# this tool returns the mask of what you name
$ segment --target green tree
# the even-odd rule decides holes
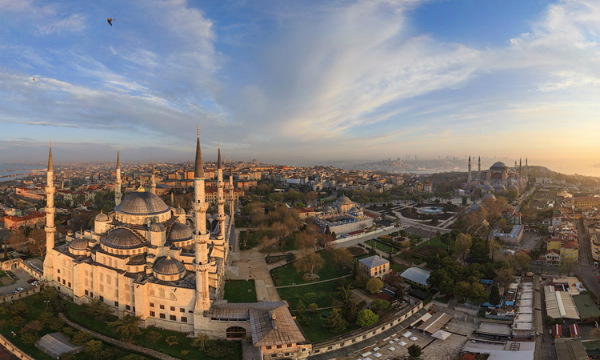
[[[312,303],[310,304],[309,305],[309,311],[313,314],[315,314],[316,313],[318,309],[318,305],[316,303]]]
[[[335,333],[345,331],[348,325],[348,322],[342,317],[341,310],[338,308],[334,308],[328,318],[327,325],[330,331]]]
[[[470,235],[468,234],[460,233],[462,234],[459,234],[455,242],[454,247],[454,251],[460,255],[463,260],[463,262],[466,258],[467,251],[471,248],[472,243],[472,239]]]
[[[491,289],[490,292],[489,299],[489,303],[493,305],[499,305],[501,302],[501,298],[497,284],[494,284]]]
[[[127,341],[131,341],[135,335],[142,333],[139,327],[142,321],[140,317],[131,315],[126,315],[122,317],[122,318],[108,324],[111,326],[118,332],[123,340]]]
[[[358,312],[356,321],[357,325],[358,325],[362,327],[367,327],[372,325],[375,323],[379,320],[379,315],[376,314],[372,311],[368,309],[365,309]]]
[[[296,309],[296,310],[300,312],[304,312],[306,309],[306,307],[302,300],[300,299],[297,304]]]
[[[391,305],[389,301],[382,299],[376,299],[371,303],[370,308],[373,311],[378,314],[387,310],[391,307]]]
[[[35,333],[30,332],[26,332],[21,335],[21,339],[23,342],[24,343],[28,345],[32,345],[36,343],[37,342],[39,338]]]
[[[320,270],[324,266],[325,262],[321,255],[317,253],[310,253],[299,259],[294,264],[298,272],[306,272],[310,274],[314,274]]]
[[[529,268],[531,264],[531,258],[527,254],[523,252],[520,252],[515,255],[514,260],[515,258],[515,264],[521,271],[526,272]]]
[[[365,286],[366,290],[370,292],[371,294],[375,294],[379,293],[382,289],[384,285],[382,280],[378,278],[372,278],[367,281],[367,282]]]
[[[93,359],[97,359],[100,358],[100,353],[102,349],[103,345],[101,341],[97,340],[91,340],[84,344],[84,352]]]
[[[91,334],[86,331],[77,331],[73,336],[71,342],[76,345],[82,345],[86,343],[91,340],[92,340],[92,338]]]
[[[484,286],[480,283],[478,282],[474,282],[470,284],[470,287],[468,296],[470,300],[477,302],[484,301],[487,297]]]
[[[464,302],[467,297],[468,297],[470,293],[471,287],[469,283],[465,281],[461,281],[457,283],[456,282],[453,293],[455,297],[459,299],[459,301]]]
[[[422,353],[422,349],[419,345],[413,344],[407,348],[408,351],[410,356],[413,358],[418,358],[420,357]]]
[[[353,256],[348,249],[344,248],[335,248],[331,247],[328,251],[332,259],[333,263],[338,269],[341,274],[344,269],[348,269],[352,266],[353,262]]]

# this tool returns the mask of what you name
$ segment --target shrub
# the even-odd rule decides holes
[[[367,282],[364,288],[372,294],[376,294],[379,293],[382,289],[384,285],[381,279],[377,278],[372,278],[367,281]]]
[[[378,321],[379,320],[379,316],[372,311],[368,309],[366,309],[358,312],[357,318],[356,321],[357,325],[361,326],[362,327],[367,327],[372,325]]]

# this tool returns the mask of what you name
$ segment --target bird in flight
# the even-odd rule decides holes
[[[36,77],[32,77],[34,78],[31,80],[35,82],[36,81]]]
[[[112,26],[112,21],[116,19],[111,18],[107,18],[107,21],[110,26]]]

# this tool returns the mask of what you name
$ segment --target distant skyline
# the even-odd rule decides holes
[[[337,160],[377,160],[414,155],[425,158],[476,155],[504,158],[526,158],[560,172],[599,175],[600,91],[600,3],[593,1],[500,0],[308,1],[241,1],[233,2],[163,1],[91,2],[19,0],[0,0],[0,163],[43,162],[50,138],[59,162],[111,161],[118,145],[128,161],[183,161],[193,158],[196,123],[200,125],[203,154],[213,160],[218,142],[227,158],[278,163],[314,164]],[[106,21],[107,16],[115,19],[111,28]]]

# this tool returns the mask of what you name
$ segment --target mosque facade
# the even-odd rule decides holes
[[[223,300],[224,276],[231,248],[235,236],[232,232],[232,216],[225,215],[223,172],[220,149],[218,154],[217,177],[217,203],[216,226],[211,227],[206,214],[208,207],[205,194],[205,181],[200,143],[198,134],[196,149],[194,180],[193,223],[191,227],[186,224],[186,212],[181,208],[170,207],[157,195],[153,174],[150,190],[139,189],[123,196],[121,192],[121,174],[119,152],[117,158],[114,211],[108,214],[101,213],[96,216],[93,230],[65,244],[55,245],[53,162],[50,148],[47,177],[46,236],[47,254],[44,261],[43,276],[46,284],[54,287],[78,304],[86,304],[97,298],[108,305],[120,317],[129,314],[140,317],[144,326],[152,326],[196,335],[205,334],[212,338],[225,339],[250,339],[264,359],[278,353],[294,359],[306,358],[312,347],[303,336],[284,301],[233,304]],[[233,202],[230,208],[233,214]]]
[[[485,194],[504,194],[511,191],[515,191],[519,193],[527,186],[527,172],[528,168],[527,159],[525,161],[525,167],[523,167],[520,159],[518,167],[515,160],[515,167],[509,167],[503,161],[496,162],[487,170],[481,170],[481,159],[478,157],[478,168],[477,172],[472,171],[471,162],[471,157],[468,158],[468,171],[466,187],[472,191],[479,189]]]

